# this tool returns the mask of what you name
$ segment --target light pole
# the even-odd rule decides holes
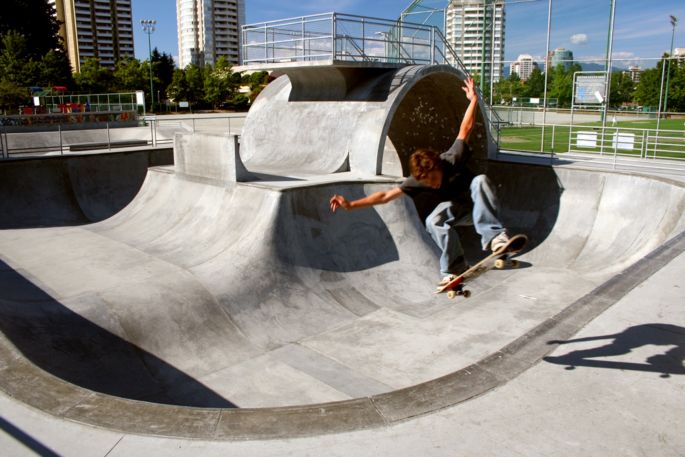
[[[664,88],[664,80],[666,71],[666,67],[668,66],[670,70],[670,61],[671,55],[669,55],[668,65],[666,63],[665,58],[662,63],[662,67],[661,84],[660,88],[656,129],[658,133],[660,126],[660,122],[662,114],[662,107],[665,105],[662,105],[663,100]],[[672,27],[671,54],[672,54],[673,41],[675,28],[678,19],[671,15],[670,19]],[[663,111],[666,111],[664,106]],[[657,135],[657,143],[658,141],[658,134]],[[666,92],[666,98],[667,96],[667,90]],[[655,147],[656,150],[656,144]]]
[[[152,112],[154,108],[154,103],[153,80],[152,66],[151,43],[151,35],[155,30],[156,20],[141,20],[140,22],[144,32],[148,35],[149,61],[150,88],[150,98],[151,96],[150,112]]]
[[[667,67],[665,92],[664,99],[664,106],[663,111],[667,113],[668,94],[669,90],[670,74],[670,70],[671,62],[673,55],[674,36],[675,30],[678,20],[674,15],[670,15],[670,20],[672,27],[672,36],[670,50],[669,58]]]

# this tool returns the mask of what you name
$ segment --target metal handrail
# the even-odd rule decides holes
[[[446,64],[454,66],[465,72],[466,70],[456,53],[446,40],[439,28],[430,25],[332,12],[245,25],[242,28],[243,65],[266,64],[320,60],[387,63],[400,65],[423,64]],[[361,31],[352,31],[346,25],[358,26]],[[312,47],[313,42],[321,42],[321,45]],[[351,45],[352,51],[346,46],[340,43]],[[320,29],[322,24],[326,30]]]

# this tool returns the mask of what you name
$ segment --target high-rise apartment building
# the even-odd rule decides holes
[[[556,68],[559,64],[563,65],[566,70],[570,68],[573,63],[573,52],[564,48],[557,48],[550,52],[546,63],[546,67],[549,62],[550,70]]]
[[[446,10],[446,39],[456,52],[469,72],[481,74],[488,81],[497,82],[502,77],[504,60],[505,24],[504,0],[451,0]]]
[[[245,9],[244,0],[177,0],[177,19],[179,58],[179,64],[182,69],[191,63],[200,66],[207,64],[214,64],[219,57],[223,56],[230,62],[234,64],[240,64],[240,45],[241,27],[245,22]]]
[[[537,68],[537,63],[534,61],[532,56],[527,54],[522,54],[518,56],[517,60],[512,63],[510,67],[511,73],[516,73],[522,81],[526,81],[530,76],[534,68]]]
[[[60,33],[64,41],[73,71],[78,73],[86,58],[93,57],[99,59],[101,65],[113,68],[118,60],[124,57],[134,57],[134,44],[132,20],[131,0],[50,0],[55,7],[58,20],[62,22]]]

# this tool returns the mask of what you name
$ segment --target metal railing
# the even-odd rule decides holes
[[[352,15],[333,12],[246,25],[242,27],[242,65],[321,61],[378,63],[399,65],[422,64],[448,64],[466,71],[461,61],[440,30],[435,26]]]
[[[542,157],[547,156],[551,161],[568,159],[577,162],[590,162],[607,165],[614,169],[621,168],[638,168],[674,172],[680,174],[685,172],[685,133],[681,130],[671,130],[648,128],[641,128],[564,124],[548,124],[520,127],[501,127],[498,131],[499,150],[532,154]]]
[[[97,128],[79,129],[73,127],[67,130],[61,125],[39,130],[15,127],[11,129],[0,127],[0,160],[18,157],[48,156],[112,151],[124,148],[154,147],[172,145],[177,132],[185,133],[202,132],[222,134],[240,134],[247,113],[237,113],[229,115],[211,115],[187,117],[179,116],[147,116],[140,118],[136,126],[119,127],[114,123],[106,122]]]

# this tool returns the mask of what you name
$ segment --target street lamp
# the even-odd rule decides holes
[[[152,66],[151,43],[151,35],[155,30],[156,20],[141,20],[140,22],[144,32],[148,35],[149,60],[149,64],[150,72],[149,70],[150,78],[150,94],[151,100],[150,111],[154,110],[154,102],[153,81]]]
[[[663,111],[667,112],[668,93],[669,89],[670,73],[671,59],[672,61],[673,54],[674,36],[675,30],[678,20],[674,15],[670,15],[670,20],[672,27],[672,35],[670,51],[667,69],[667,77],[665,89],[664,102],[664,106]]]

